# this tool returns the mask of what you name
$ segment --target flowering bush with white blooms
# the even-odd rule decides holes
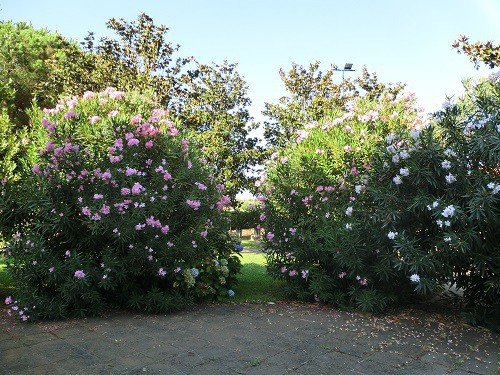
[[[467,85],[465,95],[455,104],[448,104],[437,114],[433,124],[419,133],[408,130],[391,136],[385,149],[374,158],[366,193],[367,200],[361,204],[357,201],[353,204],[353,210],[364,210],[364,214],[357,217],[351,233],[370,251],[374,253],[387,251],[388,247],[394,251],[391,264],[406,274],[418,293],[427,294],[440,290],[444,285],[452,285],[463,290],[466,316],[473,322],[498,324],[500,317],[500,220],[499,214],[500,206],[500,82],[484,80],[478,83]],[[403,153],[407,154],[405,158],[393,158]]]
[[[98,313],[109,305],[149,311],[169,311],[180,308],[194,300],[228,295],[240,265],[227,231],[227,222],[222,211],[231,202],[222,185],[218,185],[201,162],[197,150],[191,147],[188,136],[180,124],[172,120],[164,110],[154,109],[146,97],[108,89],[100,93],[87,92],[82,97],[64,98],[55,108],[32,113],[33,129],[26,152],[32,162],[15,186],[5,186],[0,201],[2,233],[11,237],[8,245],[8,265],[16,286],[16,295],[7,300],[10,314],[17,314],[24,320],[88,315]],[[7,203],[6,193],[16,195],[15,210]]]
[[[388,236],[388,232],[382,233],[378,241],[383,244],[378,252],[366,246],[365,239],[358,236],[358,222],[368,214],[363,205],[372,168],[372,160],[376,152],[387,145],[386,140],[403,129],[421,126],[424,120],[418,110],[414,107],[412,94],[395,98],[386,93],[379,102],[363,98],[349,104],[349,111],[333,113],[331,117],[321,122],[307,125],[297,135],[297,141],[272,158],[264,176],[258,182],[262,193],[257,197],[262,203],[261,225],[266,231],[265,244],[270,272],[287,280],[287,290],[291,297],[306,300],[317,300],[343,307],[355,307],[367,311],[379,311],[412,293],[414,286],[405,273],[394,268],[391,238],[399,236],[395,231]],[[403,167],[394,185],[408,178],[410,172]],[[393,154],[404,161],[409,155],[399,151]]]

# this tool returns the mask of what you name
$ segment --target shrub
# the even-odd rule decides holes
[[[343,307],[357,307],[366,311],[380,311],[394,303],[410,302],[420,295],[426,295],[440,291],[444,287],[453,286],[463,293],[467,318],[474,323],[498,324],[500,315],[500,249],[498,245],[500,140],[499,135],[500,82],[497,74],[484,81],[469,83],[465,94],[456,104],[447,103],[444,110],[437,113],[433,123],[420,129],[423,122],[408,106],[408,102],[372,104],[364,100],[357,101],[355,110],[331,122],[311,126],[308,135],[306,130],[301,131],[299,138],[308,137],[303,141],[292,145],[276,158],[263,181],[264,225],[267,229],[266,242],[271,272],[288,280],[288,289],[292,296],[305,299],[313,298]],[[400,105],[400,111],[391,108]]]
[[[352,234],[359,240],[363,239],[367,251],[374,252],[382,248],[394,249],[394,265],[414,281],[416,291],[422,294],[432,293],[447,284],[463,290],[467,316],[471,322],[500,324],[500,247],[498,241],[500,234],[498,193],[500,189],[499,173],[500,159],[500,80],[494,74],[490,79],[477,83],[469,82],[464,96],[455,104],[446,103],[444,109],[436,114],[436,123],[419,134],[413,133],[413,138],[408,130],[388,137],[387,146],[375,161],[367,191],[370,209],[359,208],[367,213],[354,222]],[[406,158],[394,157],[406,153]]]
[[[353,208],[354,203],[364,200],[363,192],[366,188],[371,167],[371,158],[385,141],[386,135],[423,121],[412,105],[413,99],[408,95],[395,99],[392,94],[386,93],[379,102],[365,98],[350,104],[350,112],[334,112],[331,117],[320,123],[313,123],[298,131],[297,140],[274,157],[267,170],[267,175],[260,181],[262,194],[258,197],[263,203],[264,210],[261,219],[267,233],[265,243],[270,271],[275,275],[287,279],[290,297],[309,300],[314,299],[344,307],[358,307],[367,311],[379,311],[411,291],[411,285],[402,272],[394,269],[392,262],[392,248],[388,247],[377,253],[365,247],[363,238],[354,238],[350,233],[352,220],[365,214]]]
[[[235,274],[239,268],[239,259],[231,254],[234,250],[227,233],[226,222],[221,212],[231,201],[200,161],[198,151],[190,146],[188,137],[180,124],[170,120],[166,111],[151,108],[151,102],[144,97],[108,89],[101,93],[86,92],[83,96],[64,99],[54,109],[32,112],[33,130],[30,134],[27,155],[39,152],[39,160],[30,173],[25,172],[18,189],[8,183],[5,188],[19,200],[15,209],[3,207],[1,216],[14,215],[15,221],[1,230],[13,235],[8,244],[8,265],[16,286],[16,301],[7,301],[22,319],[54,318],[95,314],[111,305],[149,311],[169,311],[180,308],[194,300],[225,295],[235,281]]]

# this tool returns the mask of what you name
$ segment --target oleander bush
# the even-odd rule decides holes
[[[53,109],[33,110],[31,114],[32,130],[27,139],[24,165],[19,179],[5,181],[0,196],[1,232],[11,238],[7,245],[9,270],[15,283],[16,295],[7,299],[11,312],[26,320],[92,315],[108,307],[123,307],[146,311],[172,311],[200,299],[227,295],[235,281],[240,264],[228,234],[223,209],[230,204],[230,198],[224,194],[224,186],[217,184],[202,161],[197,150],[189,144],[189,136],[179,122],[170,118],[168,112],[153,108],[152,101],[143,96],[108,89],[99,93],[87,92],[81,97],[64,98]]]
[[[339,306],[377,312],[397,303],[407,303],[452,286],[458,295],[463,293],[464,311],[471,322],[498,324],[500,315],[500,255],[499,236],[500,146],[499,131],[500,85],[497,73],[486,80],[468,84],[464,95],[454,104],[448,103],[429,123],[417,114],[408,100],[382,100],[378,104],[360,98],[351,111],[318,124],[309,125],[299,132],[298,140],[276,155],[260,182],[262,193],[258,198],[264,202],[263,224],[267,232],[266,248],[271,273],[287,280],[287,290],[292,297],[308,300],[314,299]]]
[[[287,280],[287,292],[291,297],[303,300],[317,300],[346,308],[357,307],[367,311],[379,311],[412,291],[412,285],[402,272],[395,269],[392,263],[393,252],[390,246],[378,254],[363,246],[364,238],[354,238],[351,234],[351,223],[354,218],[364,216],[364,211],[352,209],[355,202],[364,201],[364,194],[372,168],[371,164],[373,156],[385,142],[386,135],[422,123],[422,117],[414,107],[412,95],[404,95],[396,98],[387,92],[378,100],[362,98],[350,103],[348,110],[335,112],[322,122],[309,124],[297,133],[296,141],[279,153],[274,155],[265,175],[259,182],[261,193],[257,198],[263,202],[262,224],[266,232],[265,246],[268,258],[269,270],[275,275]]]
[[[489,80],[467,83],[465,94],[455,104],[447,103],[442,111],[436,113],[434,123],[419,134],[408,130],[388,136],[386,147],[374,158],[373,169],[367,189],[370,209],[362,219],[354,221],[352,234],[357,238],[364,238],[367,251],[376,252],[387,247],[393,249],[394,257],[392,262],[397,269],[403,271],[415,283],[415,291],[421,294],[428,294],[440,290],[443,286],[454,286],[457,294],[463,293],[463,310],[469,321],[493,326],[500,324],[500,216],[499,194],[500,187],[500,81],[497,75],[492,75]],[[402,153],[409,156],[401,159]]]

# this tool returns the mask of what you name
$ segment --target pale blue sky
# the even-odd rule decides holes
[[[460,91],[462,78],[478,74],[466,58],[452,50],[451,43],[461,34],[466,34],[473,40],[500,40],[500,0],[426,0],[410,1],[400,0],[318,1],[270,0],[238,1],[234,0],[192,1],[171,0],[159,1],[77,1],[54,1],[0,0],[0,18],[4,20],[29,21],[36,27],[43,27],[79,41],[92,29],[99,36],[106,33],[104,22],[111,17],[133,20],[143,11],[151,15],[158,24],[163,23],[170,27],[172,40],[181,44],[181,55],[195,55],[202,62],[227,60],[239,63],[239,70],[249,83],[253,117],[259,120],[264,101],[276,101],[284,92],[278,74],[279,67],[288,68],[292,62],[303,64],[319,59],[327,68],[332,62],[341,65],[351,61],[358,70],[364,65],[377,72],[383,81],[400,81],[408,84],[409,90],[414,91],[425,108],[432,111],[444,101],[446,95],[453,95]]]

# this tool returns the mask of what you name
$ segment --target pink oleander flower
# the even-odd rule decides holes
[[[135,138],[132,138],[128,140],[127,143],[128,146],[135,146],[139,145],[139,140]]]
[[[120,162],[123,158],[123,156],[122,155],[118,155],[116,156],[111,156],[109,159],[111,163],[116,163]]]
[[[142,116],[140,115],[137,115],[133,116],[130,120],[131,124],[136,125],[140,123],[142,119]]]
[[[152,148],[154,144],[152,140],[150,140],[145,143],[145,147],[148,149],[151,149]]]
[[[161,267],[158,271],[158,275],[163,277],[164,276],[168,273],[162,268]]]
[[[121,191],[121,195],[126,196],[124,195],[129,195],[131,191],[129,190],[131,189],[126,188],[122,188]]]
[[[283,273],[287,272],[287,267],[286,266],[282,266],[280,270],[281,272],[282,273]]]
[[[76,277],[78,279],[83,279],[85,276],[85,274],[83,270],[77,270],[76,272],[75,270],[74,277]]]
[[[113,110],[109,112],[108,115],[110,117],[115,117],[117,116],[119,112],[117,110]]]
[[[67,119],[75,118],[77,117],[77,113],[73,110],[72,109],[68,111],[67,111],[64,116],[66,120]]]
[[[33,165],[32,172],[35,174],[39,174],[40,172],[40,167],[37,165],[35,165],[34,167]]]
[[[95,115],[96,116],[92,116],[89,118],[89,122],[92,124],[94,124],[98,122],[98,120],[99,122],[101,118],[99,116]]]
[[[177,273],[181,271],[181,268],[180,267],[176,267],[174,270],[175,273]]]
[[[164,180],[168,180],[167,181],[171,179],[172,179],[172,178],[171,174],[167,171],[165,171],[163,175]]]
[[[301,271],[302,277],[302,278],[306,279],[308,277],[309,271],[310,270],[303,270]]]
[[[207,190],[207,186],[202,183],[196,182],[195,181],[195,185],[196,185],[198,189],[203,191]]]
[[[346,272],[342,272],[341,273],[340,272],[338,276],[339,278],[343,278],[348,274]]]
[[[100,210],[101,213],[105,215],[108,215],[110,212],[110,206],[109,206],[105,204],[104,203]]]
[[[83,99],[87,100],[89,99],[93,99],[95,96],[94,92],[90,91],[85,91],[83,95]]]
[[[273,240],[274,236],[275,235],[271,232],[269,232],[266,234],[266,238],[270,241]]]
[[[112,179],[111,178],[112,176],[110,171],[106,171],[101,175],[101,179],[106,180]]]
[[[343,151],[347,153],[350,152],[352,150],[351,146],[347,145],[345,146],[344,146],[343,150],[345,150]]]
[[[9,296],[7,297],[6,297],[4,302],[5,302],[6,305],[8,305],[12,303],[12,298],[13,297]]]
[[[126,176],[136,175],[138,171],[137,170],[133,168],[127,167],[125,173]]]
[[[187,168],[190,169],[192,168],[192,163],[189,159],[187,162]]]
[[[169,135],[175,136],[179,134],[179,131],[175,128],[171,128],[169,132],[171,134]]]
[[[144,189],[144,188],[140,183],[136,182],[132,187],[131,191],[133,193],[131,194],[137,195],[141,193]]]
[[[290,228],[289,229],[290,233],[293,235],[295,235],[297,230],[297,229],[292,227]]]
[[[208,234],[208,230],[206,229],[200,233],[200,235],[202,238],[206,238]]]
[[[266,216],[263,212],[261,215],[260,213],[259,220],[261,221],[265,221],[266,217]]]
[[[168,234],[169,232],[169,227],[170,226],[166,225],[162,227],[161,228],[161,232],[164,234]]]
[[[63,148],[61,147],[57,147],[59,148],[55,148],[54,151],[54,156],[58,157],[62,155],[63,153]]]
[[[198,200],[188,200],[190,199],[186,200],[187,205],[194,210],[198,210],[201,205],[201,202]]]
[[[103,195],[101,194],[94,194],[93,199],[98,200],[102,199],[103,197]]]
[[[109,97],[112,99],[118,100],[123,98],[125,94],[123,91],[114,91],[109,93]]]
[[[290,272],[289,270],[289,275],[290,277],[294,277],[298,275],[298,272],[295,270],[291,270]]]
[[[49,273],[53,273],[55,269],[54,267],[51,267],[48,269]]]

